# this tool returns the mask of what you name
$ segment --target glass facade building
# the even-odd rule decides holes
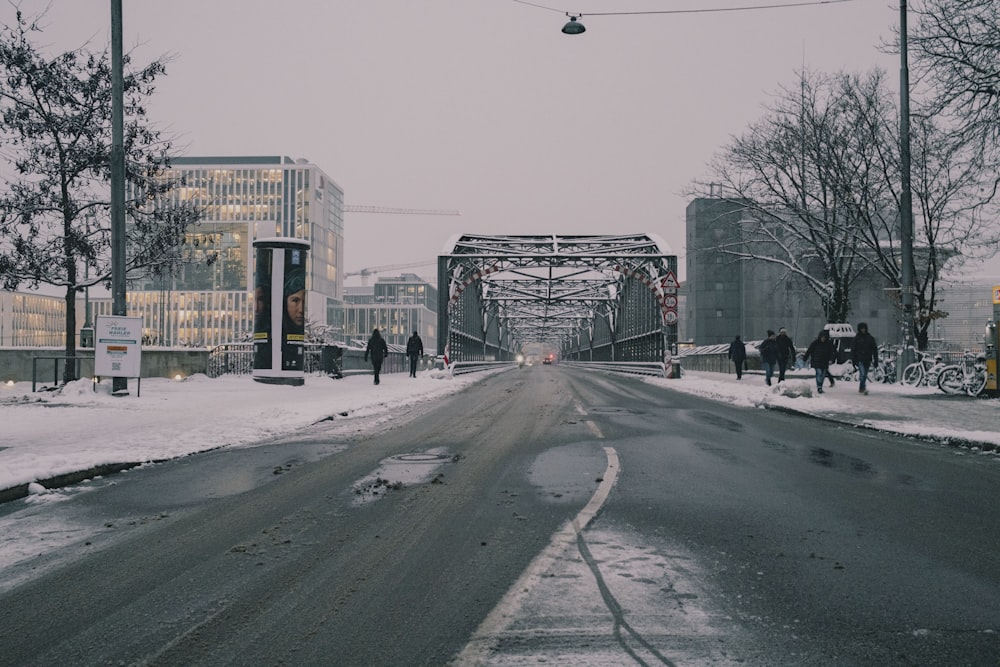
[[[65,345],[66,308],[64,298],[31,293],[0,292],[0,347],[60,347]]]
[[[175,276],[131,281],[126,295],[129,314],[144,317],[146,338],[149,344],[168,346],[212,346],[247,339],[252,332],[253,241],[260,238],[291,237],[310,242],[307,282],[307,321],[334,327],[342,326],[342,291],[344,192],[334,181],[313,163],[281,156],[242,157],[176,157],[163,177],[181,183],[168,194],[171,201],[195,204],[203,212],[200,221],[189,229],[180,243],[184,264]]]
[[[346,288],[344,311],[344,338],[347,343],[366,343],[374,328],[379,328],[388,344],[405,347],[407,341],[415,330],[420,334],[426,354],[433,354],[437,344],[437,289],[433,285],[414,274],[404,274],[398,277],[380,277],[373,286]]]

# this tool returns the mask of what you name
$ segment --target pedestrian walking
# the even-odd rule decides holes
[[[772,383],[771,380],[778,362],[779,350],[774,330],[767,330],[767,338],[757,347],[760,353],[762,365],[765,372],[765,382],[769,387]]]
[[[406,353],[410,362],[410,377],[415,379],[417,366],[420,357],[424,354],[424,350],[421,338],[419,336],[417,331],[414,331],[412,336],[408,339],[407,344]]]
[[[869,333],[867,323],[861,321],[857,327],[857,332],[852,347],[852,362],[857,367],[859,376],[859,393],[868,394],[866,386],[869,371],[877,360],[878,350],[876,339]]]
[[[788,335],[785,327],[780,327],[776,339],[779,348],[778,361],[778,382],[785,382],[786,374],[786,370],[795,360],[796,352],[793,341]]]
[[[730,344],[728,352],[728,357],[735,365],[737,380],[741,379],[747,357],[746,353],[745,344],[741,339],[740,335],[736,335],[734,340]]]
[[[380,374],[383,362],[388,354],[388,347],[378,328],[375,328],[367,344],[364,359],[367,363],[370,354],[374,375],[374,385],[380,385]]]
[[[835,360],[836,352],[828,333],[825,329],[820,331],[816,339],[810,343],[803,358],[810,363],[815,372],[818,394],[824,393],[823,386],[824,380],[827,376],[830,363]]]

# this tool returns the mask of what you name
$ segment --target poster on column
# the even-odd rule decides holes
[[[269,247],[256,248],[256,265],[254,295],[254,324],[253,337],[254,359],[253,369],[272,369],[272,363],[272,282],[272,255],[273,249]]]
[[[305,266],[306,250],[299,248],[284,248],[283,287],[282,296],[283,310],[281,330],[281,370],[304,371],[304,335],[306,294],[305,289]]]

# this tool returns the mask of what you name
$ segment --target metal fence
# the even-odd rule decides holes
[[[339,355],[331,355],[330,350],[336,346],[317,344],[305,344],[304,373],[323,373],[336,377],[347,375],[370,374],[372,370],[370,363],[364,360],[364,350],[352,348],[339,348]],[[251,374],[253,370],[254,355],[253,343],[232,343],[215,347],[210,351],[206,374],[213,378],[228,374]],[[382,366],[382,373],[398,373],[408,371],[409,367],[405,353],[390,351]],[[422,369],[428,365],[424,363],[420,365]]]

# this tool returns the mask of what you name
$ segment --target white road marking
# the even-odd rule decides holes
[[[603,433],[598,425],[591,420],[587,419],[585,422],[587,426],[595,436],[598,439],[604,439]],[[576,412],[582,416],[586,416],[588,414],[580,403],[576,401],[575,406]]]
[[[561,528],[542,552],[535,558],[473,634],[469,642],[452,664],[456,666],[480,665],[485,663],[497,640],[518,616],[528,596],[543,576],[568,548],[574,547],[578,535],[590,522],[607,499],[617,479],[619,468],[617,451],[610,447],[604,447],[608,462],[603,478],[591,499],[575,518]]]

